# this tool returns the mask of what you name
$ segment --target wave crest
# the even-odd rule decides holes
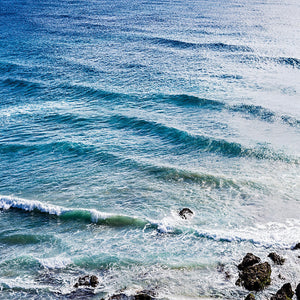
[[[7,210],[12,209],[18,209],[23,211],[43,213],[56,216],[62,219],[69,220],[77,220],[87,222],[95,223],[101,225],[106,225],[115,227],[120,226],[130,226],[143,227],[147,225],[149,221],[136,217],[130,217],[132,216],[113,214],[99,211],[95,209],[73,208],[67,208],[51,204],[45,203],[35,200],[29,200],[15,197],[5,196],[0,196],[0,209]]]

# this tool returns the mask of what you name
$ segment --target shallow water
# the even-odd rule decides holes
[[[300,152],[300,107],[299,103],[300,73],[300,8],[297,0],[277,1],[110,1],[106,0],[66,1],[1,0],[0,5],[0,220],[0,299],[37,299],[102,298],[122,290],[130,294],[143,289],[154,289],[162,299],[232,298],[243,299],[248,292],[235,285],[238,263],[247,252],[252,252],[266,260],[269,252],[275,251],[287,258],[284,266],[272,266],[272,287],[256,296],[264,300],[286,282],[291,282],[294,289],[300,279],[299,254],[289,249],[300,239]],[[76,291],[73,287],[77,277],[86,274],[96,274],[101,282],[93,291]],[[177,214],[182,207],[190,207],[195,213],[191,220],[183,220]],[[220,269],[220,263],[232,276],[228,280]]]

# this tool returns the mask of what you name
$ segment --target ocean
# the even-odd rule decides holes
[[[143,290],[153,290],[159,299],[244,299],[249,291],[235,284],[238,277],[237,266],[247,252],[251,252],[272,264],[272,284],[265,290],[256,294],[256,299],[267,299],[288,281],[294,289],[300,280],[299,251],[290,250],[300,239],[300,5],[298,0],[60,0],[0,0],[0,299],[106,299],[120,292],[130,295]],[[95,274],[99,280],[97,287],[85,289],[73,287],[78,277]],[[283,266],[273,265],[267,255],[275,251],[287,260]],[[194,212],[192,218],[182,219],[178,214],[185,206]]]

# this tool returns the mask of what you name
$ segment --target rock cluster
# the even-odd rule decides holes
[[[251,253],[247,253],[240,264],[238,265],[239,275],[236,285],[240,285],[251,291],[260,291],[266,288],[271,282],[271,265],[267,262],[261,263],[261,259],[257,256]],[[95,288],[99,283],[97,276],[93,275],[87,275],[78,278],[74,286],[76,290],[71,293],[75,297],[81,297],[77,292],[84,291],[95,291],[89,288]],[[142,290],[133,295],[128,295],[122,292],[117,294],[112,295],[104,299],[111,300],[157,300],[156,293],[150,290]],[[271,296],[270,300],[291,300],[294,295],[294,292],[290,283],[286,283],[279,289],[275,295]],[[285,261],[285,259],[274,252],[272,252],[267,256],[275,263],[273,264],[282,265]],[[193,216],[193,212],[188,208],[184,208],[178,213],[183,219],[187,219]],[[231,276],[228,271],[225,272],[224,265],[220,264],[217,271],[225,273],[227,281]],[[300,282],[296,288],[295,292],[297,300],[300,300]],[[255,300],[255,296],[250,292],[244,300]],[[300,243],[297,243],[291,250],[300,250]],[[279,273],[279,278],[284,279]],[[76,289],[83,286],[83,289]]]
[[[268,262],[260,263],[260,258],[256,256],[249,252],[244,258],[242,262],[238,267],[240,271],[239,274],[239,278],[236,283],[238,285],[242,285],[247,289],[251,291],[258,291],[262,290],[271,283],[271,267]]]
[[[261,259],[251,253],[247,253],[240,264],[238,265],[239,273],[239,277],[236,283],[238,285],[242,285],[247,289],[251,291],[260,291],[264,288],[271,283],[271,267],[268,262],[260,263]],[[290,283],[285,283],[276,293],[275,295],[271,296],[270,300],[291,300],[296,293],[297,300],[300,300],[300,282],[297,286],[294,294],[294,292]],[[285,261],[285,259],[274,252],[272,252],[267,256],[275,263],[273,264],[282,265]],[[255,296],[250,292],[244,300],[255,300]],[[300,242],[294,247],[291,249],[295,250],[300,249]],[[279,273],[279,278],[284,279],[280,274]]]
[[[85,275],[87,276],[79,277],[77,281],[74,285],[75,288],[77,288],[81,286],[88,287],[93,287],[93,288],[97,286],[99,282],[97,276],[93,275]]]

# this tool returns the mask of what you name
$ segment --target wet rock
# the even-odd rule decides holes
[[[285,261],[285,259],[274,252],[271,253],[267,256],[270,257],[273,262],[278,265],[283,265]]]
[[[280,290],[277,291],[276,295],[271,297],[271,300],[291,300],[292,296],[293,298],[294,292],[292,290],[291,284],[289,283],[287,283],[283,285]]]
[[[248,267],[260,262],[261,260],[260,258],[256,256],[251,253],[247,253],[245,257],[243,259],[242,263],[239,264],[238,267],[239,270],[243,270]]]
[[[278,278],[282,280],[285,280],[285,277],[280,274],[278,274]]]
[[[262,290],[268,285],[271,283],[271,267],[269,263],[265,262],[266,263],[262,263],[255,265],[250,266],[246,268],[240,272],[238,281],[236,283],[237,285],[241,285],[245,287],[247,289],[251,291],[258,291]]]
[[[157,287],[153,288],[155,289],[145,289],[138,292],[137,293],[138,295],[145,294],[152,297],[153,298],[157,297],[157,293],[156,291]]]
[[[90,277],[90,284],[92,287],[96,287],[99,282],[97,276],[93,275]]]
[[[80,286],[91,287],[96,287],[99,282],[97,276],[93,275],[85,275],[87,276],[79,277],[79,278],[77,282],[75,283],[74,287],[77,288]]]
[[[150,296],[150,295],[142,293],[143,294],[138,294],[134,296],[134,300],[150,300],[155,299]]]
[[[193,211],[188,208],[182,208],[184,209],[180,210],[179,215],[182,219],[186,219],[191,218],[194,213],[193,212]]]
[[[290,283],[285,283],[287,284],[284,284],[280,290],[278,292],[282,294],[285,294],[288,298],[292,298],[294,294],[293,289],[292,291],[292,287]]]
[[[119,293],[121,294],[112,295],[108,300],[155,300],[155,298],[154,298],[148,294],[144,293],[139,293],[135,295],[129,296],[123,293]]]
[[[242,282],[241,278],[238,278],[235,284],[238,286],[242,286]]]
[[[299,250],[300,248],[300,243],[297,243],[293,248],[292,246],[292,250]]]
[[[300,300],[300,282],[297,286],[297,287],[295,292],[298,300]]]
[[[255,300],[255,296],[251,293],[250,294],[249,293],[245,299],[246,300]]]

